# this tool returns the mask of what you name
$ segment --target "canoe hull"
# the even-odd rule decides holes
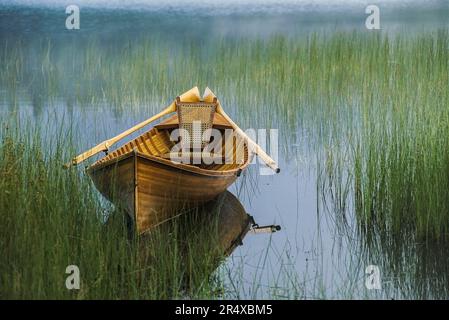
[[[134,222],[138,233],[142,233],[174,216],[183,208],[194,206],[212,200],[227,189],[238,178],[235,173],[215,175],[185,170],[136,151],[132,151],[110,162],[87,170],[98,190],[109,200],[126,211]]]

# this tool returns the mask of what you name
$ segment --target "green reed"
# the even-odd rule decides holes
[[[447,108],[449,96],[445,87],[449,75],[447,66],[448,50],[448,34],[442,32],[433,37],[424,37],[412,40],[393,42],[388,52],[388,59],[396,61],[391,67],[385,70],[385,81],[376,83],[370,95],[366,95],[363,111],[364,116],[361,123],[360,136],[356,139],[354,153],[355,198],[359,215],[364,222],[372,222],[383,231],[396,232],[406,227],[414,231],[421,237],[446,238],[448,229],[449,207],[448,179],[449,175],[448,158],[449,109]]]
[[[209,212],[192,209],[187,213],[158,227],[148,234],[138,237],[129,228],[125,213],[104,203],[88,177],[80,170],[63,170],[62,165],[73,152],[70,134],[56,132],[48,138],[38,129],[30,129],[24,124],[19,131],[16,127],[3,125],[0,140],[0,248],[3,256],[0,260],[0,299],[121,299],[230,298],[261,297],[281,299],[313,298],[331,296],[322,285],[320,274],[297,274],[290,246],[276,249],[271,243],[262,251],[250,283],[244,277],[245,259],[220,267],[225,257],[218,236],[222,227],[218,224],[216,212],[222,209],[220,200]],[[66,269],[70,264],[80,267],[80,290],[68,290],[65,284],[67,276]],[[281,264],[281,272],[273,273],[276,266],[267,257],[274,251],[279,257],[275,264]],[[263,278],[268,275],[268,284]]]
[[[56,138],[43,142],[41,133],[21,128],[21,132],[3,125],[0,146],[0,251],[2,255],[0,262],[0,297],[4,299],[30,298],[35,299],[129,299],[141,298],[152,299],[186,297],[213,297],[220,294],[221,281],[215,271],[223,257],[223,252],[217,249],[217,229],[213,227],[213,212],[208,213],[209,229],[198,229],[205,214],[195,212],[172,221],[157,229],[148,237],[136,237],[127,227],[124,214],[105,205],[86,176],[77,170],[63,170],[61,165],[72,151],[68,139]],[[78,265],[80,272],[81,283],[79,290],[67,290],[65,283],[67,277],[66,268],[70,265]]]
[[[324,176],[322,193],[338,223],[352,237],[360,236],[362,250],[361,257],[369,262],[379,263],[389,283],[384,290],[394,290],[386,294],[393,297],[440,298],[447,296],[447,272],[440,247],[447,247],[449,222],[449,168],[448,164],[449,156],[449,117],[447,83],[449,76],[448,62],[449,54],[449,35],[445,30],[438,33],[407,37],[379,37],[374,39],[356,65],[350,68],[365,70],[365,74],[359,79],[360,83],[353,92],[354,103],[348,106],[342,117],[351,125],[333,129],[325,146],[324,159],[321,169]],[[356,222],[357,235],[353,233],[349,224],[353,217]]]

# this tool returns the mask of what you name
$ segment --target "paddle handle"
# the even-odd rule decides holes
[[[176,103],[174,102],[165,109],[159,113],[148,119],[125,131],[118,135],[99,144],[93,148],[75,157],[68,163],[62,166],[67,169],[73,165],[74,166],[103,151],[107,151],[111,146],[120,140],[163,116],[176,111]],[[185,92],[179,96],[182,101],[190,102],[199,101],[200,97],[198,87],[195,86],[191,89]]]
[[[96,146],[81,154],[73,158],[70,162],[65,164],[64,167],[66,169],[72,166],[75,166],[93,156],[103,151],[107,151],[111,146],[119,141],[125,137],[142,128],[154,121],[162,117],[163,116],[176,111],[176,107],[174,103],[167,108],[159,113],[148,119],[127,130],[116,136],[112,138],[102,142]]]
[[[267,166],[277,173],[279,173],[280,169],[276,162],[258,145],[248,137],[248,143],[253,149],[257,156],[264,161]]]
[[[247,140],[249,149],[259,156],[259,158],[263,160],[267,166],[277,173],[279,173],[280,169],[276,162],[257,144],[237,126],[233,121],[224,111],[219,103],[218,103],[216,111],[224,117],[232,126],[236,133]]]

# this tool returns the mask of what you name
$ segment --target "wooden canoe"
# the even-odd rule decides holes
[[[170,151],[174,144],[170,139],[170,132],[178,127],[177,115],[175,115],[117,149],[88,167],[87,171],[97,188],[108,200],[124,209],[133,221],[138,233],[142,233],[153,227],[162,223],[175,216],[181,208],[194,206],[212,200],[227,189],[250,163],[252,156],[248,149],[244,138],[237,136],[230,136],[233,148],[223,148],[222,153],[223,158],[233,159],[231,163],[215,164],[192,164],[176,163],[163,157]],[[216,113],[212,127],[222,131],[233,128],[225,118]],[[239,147],[243,152],[243,159],[237,159],[236,153]]]

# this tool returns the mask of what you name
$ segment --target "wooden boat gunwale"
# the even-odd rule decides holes
[[[247,157],[247,161],[240,166],[236,168],[227,170],[213,170],[200,168],[195,166],[181,163],[175,163],[170,160],[159,157],[153,155],[149,155],[138,151],[139,150],[132,150],[127,153],[121,155],[101,163],[95,163],[87,168],[86,171],[92,173],[96,171],[109,166],[133,156],[135,156],[150,160],[165,165],[172,167],[181,171],[185,171],[201,175],[208,176],[214,176],[218,177],[223,176],[231,176],[236,174],[242,171],[249,165],[251,158],[250,156]]]

